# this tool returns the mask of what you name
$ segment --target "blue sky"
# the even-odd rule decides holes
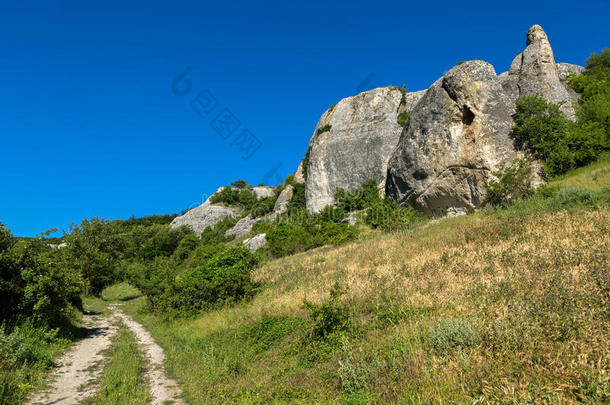
[[[123,1],[88,2],[76,1],[4,2],[0,9],[0,78],[0,220],[18,236],[28,236],[95,216],[113,219],[178,212],[198,204],[218,187],[242,178],[255,185],[266,179],[273,184],[293,171],[304,153],[317,120],[329,105],[366,88],[406,84],[409,90],[423,90],[460,60],[483,59],[493,64],[498,73],[507,70],[514,55],[525,47],[525,33],[532,24],[541,24],[549,36],[557,61],[583,64],[589,54],[610,46],[609,4],[602,0],[573,2],[550,1],[504,2],[391,2],[327,1],[323,2]],[[213,129],[212,120],[226,108],[241,124],[226,141]],[[247,161],[235,140],[246,129],[260,142],[260,147]],[[216,108],[207,115],[195,113],[189,103],[205,90],[214,97]],[[189,66],[190,93],[181,96],[172,90],[172,81]]]

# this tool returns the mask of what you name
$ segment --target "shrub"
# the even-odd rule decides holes
[[[188,258],[191,252],[199,245],[200,239],[196,235],[191,233],[186,235],[181,239],[173,253],[172,256],[177,262],[181,262]]]
[[[266,236],[268,249],[274,256],[278,257],[296,253],[302,251],[306,250],[312,246],[312,240],[304,227],[298,224],[290,223],[281,223],[269,230]]]
[[[293,193],[293,197],[289,201],[287,205],[287,210],[286,212],[288,216],[292,216],[296,214],[299,210],[305,209],[306,205],[305,192],[305,184],[300,183],[296,183],[292,185],[294,188]]]
[[[375,202],[365,209],[364,223],[372,227],[387,230],[392,230],[401,228],[411,223],[415,217],[416,211],[411,207],[401,207],[395,202],[387,198],[376,202]]]
[[[227,186],[218,192],[217,192],[210,197],[210,202],[216,204],[223,203],[228,205],[232,205],[237,202],[238,196],[237,190],[235,190],[231,187]]]
[[[330,124],[326,124],[317,130],[317,135],[319,135],[325,132],[331,131],[332,127]]]
[[[250,216],[253,218],[261,217],[273,211],[277,198],[277,194],[276,196],[264,198],[253,203],[253,204],[250,210]]]
[[[533,194],[533,189],[531,184],[532,180],[532,172],[530,163],[520,160],[514,162],[512,166],[496,172],[492,174],[498,179],[486,180],[485,186],[487,194],[485,203],[495,206],[500,206],[505,207],[519,200],[531,197]]]
[[[427,342],[432,349],[440,353],[446,353],[454,349],[464,349],[475,345],[479,342],[480,336],[475,320],[463,318],[440,318],[436,324],[428,329],[426,337]]]
[[[309,313],[310,317],[314,323],[313,328],[309,336],[314,339],[326,339],[328,336],[337,332],[346,332],[352,330],[352,323],[350,317],[350,307],[347,305],[341,305],[339,302],[340,297],[346,293],[337,282],[330,290],[330,296],[328,300],[320,304],[316,304],[307,300],[303,300],[303,306]]]
[[[61,258],[61,252],[47,246],[44,238],[35,238],[27,240],[15,240],[7,229],[0,225],[0,298],[3,304],[0,314],[0,322],[8,322],[13,325],[18,324],[28,319],[37,326],[55,327],[64,325],[66,321],[71,318],[73,308],[81,306],[80,298],[83,288],[82,278],[78,272],[66,266]]]
[[[397,122],[400,126],[404,126],[406,123],[409,117],[411,112],[409,111],[403,111],[403,112],[399,114],[397,118]]]
[[[232,187],[238,188],[242,188],[251,187],[245,180],[237,180],[232,183],[231,184]]]
[[[251,280],[251,272],[257,262],[256,257],[247,249],[239,247],[222,251],[211,258],[203,265],[188,270],[182,277],[178,278],[176,282],[174,299],[171,306],[186,313],[191,313],[207,309],[226,302],[230,302],[251,296],[253,292],[253,284]]]
[[[549,103],[541,97],[523,97],[516,101],[516,112],[513,117],[515,121],[514,132],[518,140],[534,152],[535,156],[545,162],[545,171],[550,176],[563,173],[574,165],[573,157],[567,139],[571,123],[556,104]]]

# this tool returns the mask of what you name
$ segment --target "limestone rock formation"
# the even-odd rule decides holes
[[[575,74],[573,75],[578,75],[582,74],[586,70],[585,67],[573,64],[567,63],[558,63],[556,64],[559,76],[562,81],[565,81],[570,73]]]
[[[342,100],[323,114],[316,127],[309,145],[310,150],[306,182],[306,198],[308,212],[318,212],[334,202],[334,194],[337,188],[352,190],[359,187],[366,179],[375,178],[382,190],[385,184],[388,160],[399,139],[402,128],[396,121],[400,110],[410,111],[419,100],[423,92],[405,94],[404,98],[401,90],[393,87],[385,87],[371,90]]]
[[[225,237],[230,237],[228,236],[234,235],[237,239],[245,236],[251,232],[253,226],[258,222],[262,220],[262,218],[253,218],[249,215],[240,219],[233,228],[230,229],[225,232]]]
[[[274,214],[278,215],[286,211],[289,200],[291,199],[294,193],[294,187],[291,185],[287,185],[282,191],[278,197],[274,206]]]
[[[518,156],[511,136],[513,103],[505,94],[492,65],[483,61],[471,61],[459,64],[432,85],[413,111],[389,162],[386,194],[402,204],[412,203],[418,208],[430,213],[459,213],[480,205],[485,195],[483,180],[492,172],[511,162]]]
[[[297,169],[294,174],[294,181],[301,184],[305,183],[304,173],[303,168],[303,162],[302,159],[297,168]]]
[[[243,240],[243,245],[252,251],[255,251],[263,247],[267,244],[266,235],[265,233],[262,233],[247,239]]]
[[[570,68],[577,72],[581,73],[583,68],[576,65],[562,64],[556,65],[553,52],[547,36],[541,26],[535,25],[528,30],[527,35],[526,49],[513,60],[509,71],[501,76],[504,89],[513,102],[520,97],[538,95],[553,103],[564,103],[561,107],[568,118],[575,120],[575,113],[574,106],[578,98],[577,94],[573,91],[569,87],[564,81]]]
[[[199,236],[206,228],[215,226],[219,222],[228,217],[236,217],[237,213],[234,209],[219,205],[212,204],[208,199],[205,203],[196,208],[190,210],[183,215],[175,218],[170,224],[171,229],[177,228],[183,225],[186,225],[192,228],[195,234]]]
[[[257,186],[259,187],[254,187],[253,186],[252,191],[257,201],[264,198],[273,197],[275,192],[275,188],[274,187],[266,186]]]

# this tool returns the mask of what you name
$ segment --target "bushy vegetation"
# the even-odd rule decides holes
[[[410,111],[404,111],[398,115],[397,118],[397,122],[400,126],[404,127],[410,115]]]
[[[512,166],[493,173],[494,177],[486,182],[486,192],[487,194],[485,203],[495,206],[508,206],[518,201],[531,197],[534,193],[532,185],[532,169],[530,163],[522,160],[514,161]]]
[[[236,208],[244,215],[249,215],[254,218],[264,216],[272,211],[276,200],[279,195],[281,188],[275,190],[274,196],[257,199],[250,186],[244,180],[239,180],[224,188],[210,197],[210,202],[217,204],[222,204]]]
[[[593,54],[587,62],[586,70],[582,75],[570,77],[569,81],[574,90],[581,95],[577,110],[577,120],[573,123],[564,115],[559,106],[548,102],[540,97],[525,97],[517,100],[516,106],[514,134],[528,148],[533,151],[535,156],[544,162],[546,174],[550,177],[562,174],[573,168],[585,165],[593,161],[604,151],[610,147],[610,50],[605,50],[599,55]]]
[[[402,208],[389,199],[380,197],[378,186],[374,178],[364,182],[362,186],[350,192],[337,188],[335,195],[335,205],[327,207],[318,214],[309,214],[305,207],[305,188],[304,184],[293,183],[294,191],[293,197],[289,202],[285,213],[273,223],[260,223],[254,226],[253,233],[266,233],[267,243],[266,249],[274,258],[305,251],[316,247],[330,244],[339,245],[357,238],[359,233],[357,228],[348,224],[346,219],[350,213],[357,215],[363,223],[374,229],[383,229],[387,230],[403,228],[412,223],[416,217],[415,211],[411,208]]]
[[[170,371],[182,382],[188,399],[196,403],[234,402],[293,403],[587,403],[605,403],[609,400],[607,338],[609,325],[608,264],[607,242],[610,173],[606,157],[605,161],[566,174],[529,198],[514,199],[505,206],[489,207],[469,215],[430,222],[420,228],[388,234],[373,233],[357,241],[336,248],[298,254],[263,263],[252,275],[264,288],[248,302],[203,313],[195,319],[161,323],[157,316],[136,312],[146,303],[137,299],[128,303],[131,313],[144,323],[167,351]]]
[[[353,327],[350,317],[350,309],[349,305],[339,303],[340,297],[346,293],[337,282],[331,287],[329,299],[325,302],[319,304],[306,300],[303,301],[303,306],[309,313],[310,318],[313,322],[313,327],[310,336],[313,339],[327,339],[334,334],[344,332],[349,332]]]
[[[221,305],[237,301],[241,299],[251,297],[254,291],[254,285],[251,279],[251,273],[258,260],[248,249],[235,247],[227,249],[221,244],[212,244],[203,247],[199,252],[197,264],[191,262],[191,266],[181,273],[171,260],[158,259],[146,268],[134,268],[132,281],[147,297],[151,309],[167,318],[191,316]]]

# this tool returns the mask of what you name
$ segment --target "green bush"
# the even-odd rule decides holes
[[[266,238],[267,240],[267,247],[274,257],[279,257],[307,250],[312,247],[313,242],[304,226],[293,223],[280,223],[267,232]]]
[[[303,306],[309,313],[310,317],[314,323],[310,336],[313,339],[325,339],[338,332],[347,332],[353,330],[353,325],[351,321],[351,310],[349,305],[341,304],[339,302],[340,297],[346,293],[337,282],[330,290],[330,296],[328,300],[320,304],[316,304],[307,300],[303,300]]]
[[[35,327],[29,322],[14,327],[9,333],[4,323],[0,328],[0,404],[20,404],[26,399],[27,392],[33,385],[38,383],[42,374],[53,366],[52,346],[59,342],[57,329],[50,330],[44,327]]]
[[[232,187],[236,188],[240,188],[252,187],[244,180],[237,180],[232,183],[231,184]]]
[[[303,177],[305,180],[306,181],[307,179],[308,169],[310,154],[311,149],[312,148],[308,147],[305,154],[304,158],[302,160],[302,169]],[[329,128],[330,130],[330,125]]]
[[[251,273],[258,260],[248,249],[239,247],[222,251],[211,258],[203,265],[190,269],[176,280],[175,291],[175,300],[172,300],[173,307],[185,313],[192,313],[211,308],[216,305],[235,301],[249,297],[253,294],[254,288],[251,278]]]
[[[575,167],[586,165],[597,158],[608,146],[607,134],[610,109],[610,90],[606,90],[608,95],[596,94],[588,98],[584,95],[578,111],[578,121],[574,123],[567,119],[558,106],[538,97],[524,97],[516,101],[516,107],[514,132],[518,140],[533,151],[536,157],[544,162],[545,171],[548,176],[553,176],[561,174]],[[571,81],[578,89],[582,80],[576,78]]]
[[[519,160],[514,162],[512,166],[493,173],[497,180],[492,179],[485,182],[487,196],[486,197],[485,203],[491,205],[505,207],[512,204],[516,201],[531,197],[534,193],[532,185],[532,172],[531,165],[527,162]]]
[[[552,176],[563,173],[574,166],[574,158],[568,144],[568,135],[571,123],[556,104],[549,103],[541,97],[523,97],[516,101],[516,112],[514,116],[515,124],[513,131],[519,141],[525,146],[532,150],[537,158],[544,161],[547,175]]]
[[[408,119],[410,115],[410,111],[403,111],[403,112],[399,114],[397,118],[397,122],[400,126],[404,126],[408,120]]]
[[[83,289],[83,282],[80,274],[72,269],[66,267],[61,257],[61,251],[49,248],[43,238],[34,238],[26,240],[16,240],[4,226],[0,224],[0,295],[3,305],[0,311],[0,322],[8,322],[12,324],[18,324],[28,319],[36,325],[41,326],[55,327],[64,325],[71,317],[73,309],[81,306],[80,295]]]
[[[181,262],[188,258],[192,251],[199,245],[200,239],[196,235],[191,233],[186,235],[182,238],[173,252],[172,256],[177,262]]]

